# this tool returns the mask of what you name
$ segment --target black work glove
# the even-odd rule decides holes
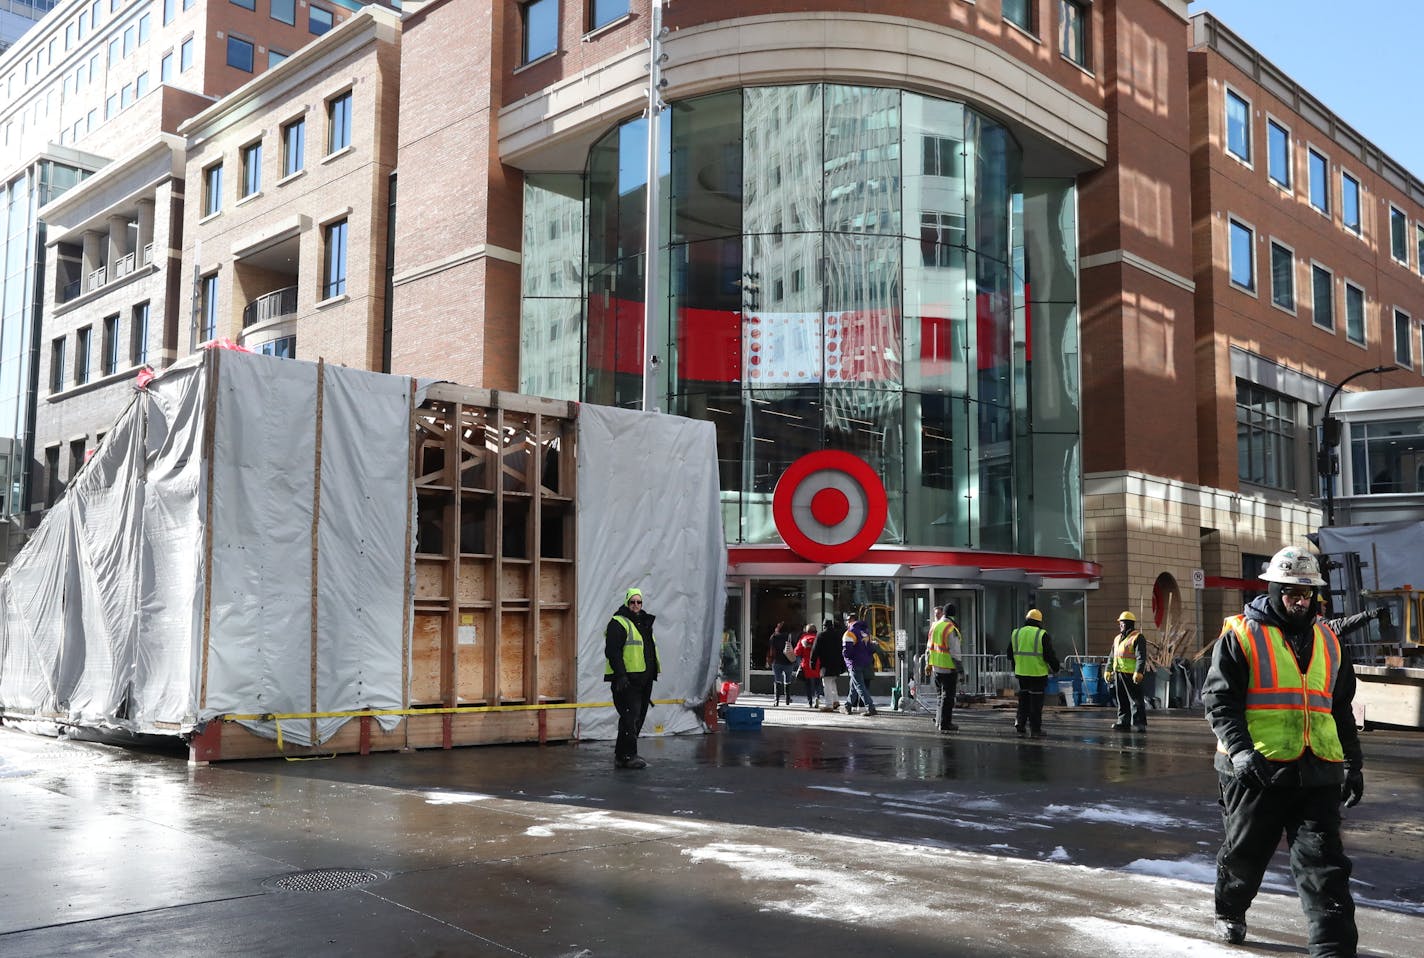
[[[1234,778],[1239,783],[1253,789],[1263,789],[1271,785],[1275,774],[1269,762],[1256,750],[1248,749],[1237,753],[1231,757]]]
[[[614,676],[612,683],[612,690],[616,693],[623,693],[628,690],[630,683],[626,674],[619,673]]]
[[[1345,780],[1341,788],[1341,799],[1345,807],[1353,807],[1358,804],[1362,797],[1364,788],[1363,772],[1358,769],[1348,769],[1346,773]]]
[[[1389,607],[1385,605],[1379,605],[1373,611],[1373,617],[1383,623],[1388,623],[1390,619],[1390,614]]]

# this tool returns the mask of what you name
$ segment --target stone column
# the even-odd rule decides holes
[[[127,247],[127,235],[130,221],[127,217],[119,215],[112,215],[107,218],[109,223],[107,270],[107,281],[112,282],[121,275],[121,260],[129,251]]]
[[[102,255],[100,245],[104,235],[90,229],[83,234],[82,262],[81,266],[82,274],[81,291],[87,292],[94,288],[91,284],[91,274],[103,264]]]
[[[137,221],[136,268],[152,261],[152,254],[145,258],[144,251],[153,242],[154,226],[155,202],[150,197],[138,201]]]

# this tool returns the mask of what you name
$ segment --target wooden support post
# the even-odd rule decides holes
[[[214,493],[214,439],[221,350],[209,349],[206,358],[208,364],[204,416],[204,435],[202,439],[202,452],[204,471],[204,496],[203,519],[204,524],[201,669],[199,703],[200,710],[206,707],[210,642],[213,577],[213,547],[214,525],[213,513]]]
[[[541,746],[547,744],[547,711],[541,708],[537,713],[538,742]]]
[[[447,750],[453,748],[453,731],[452,727],[453,719],[453,714],[446,713],[441,716],[442,722],[442,748]]]
[[[358,747],[358,751],[360,755],[369,755],[370,751],[370,744],[371,732],[370,725],[372,720],[372,716],[360,716],[359,721],[360,725]]]

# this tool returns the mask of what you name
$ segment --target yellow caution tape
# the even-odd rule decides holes
[[[280,724],[281,720],[328,718],[348,718],[386,716],[407,716],[550,710],[603,707],[613,707],[613,701],[575,703],[544,703],[532,705],[465,706],[451,707],[399,709],[378,709],[343,711],[277,713],[228,713],[214,717],[222,721],[272,721],[278,723],[278,734],[280,743]],[[666,705],[681,705],[686,703],[683,699],[652,700],[651,704]]]

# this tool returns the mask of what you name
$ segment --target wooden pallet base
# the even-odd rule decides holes
[[[284,739],[284,747],[279,750],[276,741],[258,736],[234,722],[211,722],[189,741],[189,759],[191,763],[282,757],[294,758],[429,748],[447,748],[475,745],[565,741],[573,737],[575,716],[572,709],[530,711],[417,715],[405,718],[391,732],[385,732],[374,718],[364,717],[349,720],[332,739],[318,746],[300,746]]]

